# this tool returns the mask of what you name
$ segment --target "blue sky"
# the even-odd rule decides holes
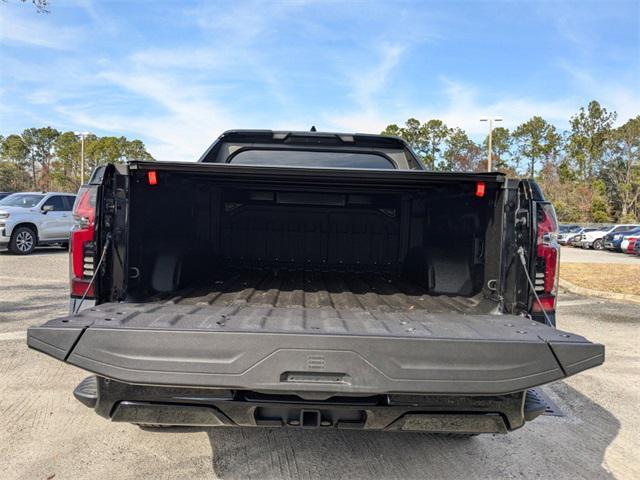
[[[30,5],[11,0],[0,5],[0,132],[5,135],[28,127],[50,125],[61,130],[88,130],[100,135],[124,135],[143,139],[154,157],[164,160],[195,160],[220,132],[233,128],[307,129],[316,124],[319,130],[377,132],[390,123],[401,123],[408,117],[443,119],[449,126],[465,128],[474,138],[481,139],[487,126],[477,120],[484,115],[502,115],[508,128],[539,114],[564,130],[571,115],[593,98],[619,113],[619,123],[640,113],[640,1],[562,2],[456,2],[242,1],[235,2],[142,0],[133,1],[51,0],[50,14],[37,14]]]

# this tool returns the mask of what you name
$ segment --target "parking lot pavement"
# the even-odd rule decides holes
[[[24,331],[29,326],[66,312],[67,254],[50,250],[26,258],[0,254],[0,446],[3,479],[184,478],[484,478],[640,478],[639,452],[640,424],[640,352],[636,344],[640,333],[640,306],[570,295],[561,295],[558,316],[561,327],[607,345],[607,360],[603,366],[544,388],[563,413],[564,417],[543,416],[510,435],[482,436],[464,440],[436,437],[422,434],[349,431],[315,431],[288,429],[171,429],[147,432],[131,425],[109,423],[73,399],[72,390],[86,373],[25,348]]]
[[[640,269],[640,257],[634,255],[626,254],[604,250],[597,251],[571,247],[567,246],[563,246],[561,250],[561,262],[572,263],[592,263],[615,264],[622,264],[637,265]]]
[[[30,257],[15,256],[5,252],[0,254],[0,335],[7,332],[25,332],[27,327],[39,323],[41,318],[51,318],[64,314],[68,307],[68,255],[66,251],[60,248],[37,249]]]

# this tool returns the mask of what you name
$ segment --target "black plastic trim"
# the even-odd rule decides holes
[[[130,170],[143,170],[170,171],[176,173],[198,173],[204,175],[219,175],[221,180],[226,177],[240,176],[280,184],[287,181],[306,184],[316,184],[318,180],[329,179],[339,184],[353,184],[357,185],[378,184],[390,187],[405,188],[415,185],[467,181],[471,182],[480,181],[502,184],[507,180],[504,174],[492,172],[484,173],[430,172],[417,170],[363,169],[357,169],[293,167],[254,166],[219,163],[159,162],[150,162],[136,161],[129,164]]]
[[[127,422],[145,425],[278,427],[285,426],[303,428],[325,429],[329,428],[428,432],[437,433],[504,433],[522,427],[525,421],[525,391],[508,395],[487,397],[469,396],[446,396],[400,395],[368,397],[331,397],[324,400],[306,400],[295,395],[283,395],[238,391],[148,386],[123,383],[101,377],[91,377],[81,383],[77,390],[90,380],[97,388],[96,413],[115,422]]]
[[[406,392],[427,394],[490,395],[512,393],[554,381],[604,362],[604,347],[579,336],[557,330],[526,318],[506,315],[425,314],[413,320],[417,326],[409,329],[401,324],[405,319],[393,314],[368,318],[345,312],[330,315],[317,309],[304,309],[309,321],[297,326],[291,322],[291,312],[286,309],[269,309],[269,322],[258,322],[268,311],[249,307],[237,308],[232,312],[211,306],[193,314],[193,307],[174,308],[173,312],[154,313],[153,305],[103,304],[76,315],[54,320],[43,326],[28,329],[29,345],[48,354],[53,346],[59,349],[55,356],[88,371],[127,383],[292,392],[319,392],[366,395]],[[87,324],[91,324],[74,347],[73,341]],[[346,331],[341,325],[352,324]],[[64,335],[67,328],[72,337]]]

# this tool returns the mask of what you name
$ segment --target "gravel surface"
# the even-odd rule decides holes
[[[67,276],[68,262],[66,253],[50,249],[25,258],[0,253],[0,434],[3,479],[186,478],[461,478],[640,478],[639,447],[640,353],[637,344],[640,332],[640,306],[562,294],[558,316],[561,327],[607,345],[607,360],[603,366],[545,387],[546,392],[564,413],[563,417],[543,416],[509,435],[487,435],[464,440],[448,439],[421,434],[348,431],[306,431],[291,429],[178,429],[146,431],[130,425],[108,423],[75,400],[70,392],[87,374],[25,347],[25,328],[67,312]]]

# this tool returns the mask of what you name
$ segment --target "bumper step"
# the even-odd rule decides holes
[[[73,394],[76,399],[86,406],[90,408],[95,408],[98,398],[98,384],[96,376],[89,376],[82,381],[74,390]]]
[[[546,407],[546,403],[533,391],[527,391],[525,396],[524,415],[526,421],[530,421],[543,414],[544,414]]]

